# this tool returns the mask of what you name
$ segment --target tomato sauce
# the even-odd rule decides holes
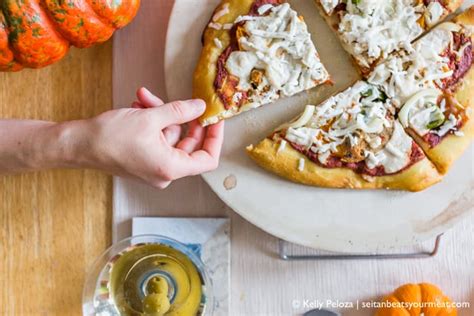
[[[443,89],[452,91],[457,88],[457,84],[466,74],[470,69],[472,65],[473,61],[473,56],[472,43],[471,38],[462,33],[453,33],[453,50],[446,52],[446,56],[450,59],[449,68],[453,71],[453,75],[448,78],[443,80]],[[454,53],[467,44],[468,45],[464,50],[462,56],[458,57],[456,53]]]
[[[303,146],[296,144],[286,140],[293,148],[307,157],[313,162],[324,168],[346,168],[350,169],[359,174],[363,174],[374,177],[378,176],[382,176],[389,175],[385,171],[383,166],[378,166],[374,168],[369,169],[364,161],[353,163],[349,163],[343,162],[340,158],[333,156],[328,158],[327,162],[323,165],[319,160],[317,154],[308,149]],[[410,160],[406,167],[400,170],[395,174],[399,173],[407,169],[419,161],[425,158],[424,154],[420,147],[413,141]]]
[[[231,36],[231,43],[223,52],[219,57],[217,63],[217,68],[216,77],[214,82],[214,86],[219,97],[227,110],[234,106],[241,106],[248,100],[248,94],[246,91],[239,91],[237,88],[239,82],[237,78],[230,75],[225,66],[228,59],[231,53],[239,50],[237,40],[236,31],[238,24],[230,30]],[[256,0],[249,11],[248,15],[256,16],[259,15],[258,10],[260,7],[266,4],[278,5],[284,2],[283,0]],[[241,96],[238,101],[234,104],[233,96],[239,92],[240,92]]]

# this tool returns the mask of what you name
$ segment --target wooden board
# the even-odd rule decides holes
[[[94,260],[110,244],[111,196],[111,177],[92,171],[63,171],[62,170],[14,176],[0,177],[0,289],[0,315],[59,315],[82,315],[81,303],[82,289],[85,273]],[[19,73],[0,73],[0,118],[31,119],[62,121],[92,117],[111,108],[111,58],[112,46],[111,42],[86,50],[74,50],[60,63],[41,70],[26,70]]]
[[[334,300],[349,301],[377,299],[402,283],[426,281],[436,283],[457,301],[468,301],[474,308],[474,254],[472,250],[474,223],[474,214],[444,236],[440,256],[426,260],[365,261],[353,262],[283,262],[276,257],[277,239],[257,228],[229,209],[198,176],[175,182],[168,190],[159,191],[132,181],[120,179],[114,179],[114,193],[113,238],[118,240],[131,235],[131,218],[135,216],[207,216],[212,217],[226,215],[232,219],[231,238],[231,315],[301,315],[305,307],[293,308],[293,301],[314,300]],[[163,53],[167,22],[173,1],[142,0],[142,9],[131,27],[124,30],[114,38],[114,107],[128,105],[134,98],[135,89],[144,84],[164,98]],[[344,315],[352,316],[373,315],[373,310],[344,310]],[[460,311],[459,316],[471,316],[474,309]],[[425,247],[431,247],[430,241]]]

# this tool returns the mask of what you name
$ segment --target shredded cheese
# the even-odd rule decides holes
[[[223,44],[222,43],[218,38],[214,38],[214,42],[217,48],[218,47],[220,49],[222,49],[223,48]]]
[[[396,121],[391,114],[393,110],[389,100],[385,101],[383,95],[378,88],[360,80],[352,87],[332,97],[318,106],[307,106],[305,113],[312,113],[312,118],[307,118],[305,114],[300,117],[306,117],[300,122],[305,122],[303,126],[299,124],[294,126],[288,125],[284,131],[286,140],[312,151],[316,155],[320,163],[326,164],[330,156],[339,152],[339,147],[349,142],[351,146],[357,146],[361,141],[365,141],[369,144],[364,152],[365,162],[370,169],[382,165],[387,173],[393,173],[402,169],[409,163],[412,145],[412,140],[405,132],[402,126]],[[386,130],[393,130],[391,138],[383,147],[380,135]],[[315,108],[309,111],[311,107]]]
[[[218,30],[221,30],[222,28],[222,24],[213,22],[212,22],[207,25],[211,28]]]
[[[212,21],[215,22],[221,18],[222,17],[226,15],[230,12],[229,7],[229,3],[227,3],[223,5],[222,9],[216,12],[212,18]]]
[[[277,153],[281,153],[286,147],[287,143],[287,141],[283,139],[280,142],[280,144],[278,148]]]
[[[301,159],[300,157],[298,165],[298,169],[300,172],[304,171],[305,165],[305,161],[302,157]]]
[[[387,58],[389,54],[404,48],[409,50],[411,46],[411,42],[421,34],[423,30],[418,21],[422,14],[424,8],[423,4],[417,5],[415,0],[366,0],[357,2],[349,1],[346,2],[346,10],[342,15],[338,30],[344,42],[361,65],[368,68],[375,61],[380,58]]]
[[[438,89],[437,83],[441,79],[452,76],[452,72],[449,68],[449,58],[441,56],[445,50],[449,47],[452,40],[452,32],[442,28],[437,28],[417,42],[410,53],[406,53],[389,57],[385,62],[377,66],[368,78],[369,82],[375,85],[382,86],[386,94],[393,99],[397,106],[401,106],[412,96],[418,92],[427,89]]]
[[[261,9],[269,14],[262,16],[239,16],[234,23],[244,22],[243,26],[247,35],[239,38],[239,44],[242,50],[232,52],[226,63],[226,67],[229,73],[239,78],[238,90],[246,91],[252,88],[250,74],[255,69],[261,70],[264,75],[254,94],[249,98],[249,102],[264,104],[275,100],[281,96],[291,96],[300,92],[314,87],[319,84],[328,80],[329,74],[319,59],[317,51],[312,41],[306,25],[288,3]]]

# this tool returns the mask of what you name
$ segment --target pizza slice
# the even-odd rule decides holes
[[[203,49],[194,75],[193,96],[205,100],[208,108],[199,121],[205,126],[236,115],[246,111],[274,101],[281,97],[288,97],[330,81],[329,75],[322,63],[303,19],[284,0],[224,0],[216,10],[203,35]]]
[[[425,156],[422,150],[405,131],[395,117],[396,108],[381,89],[364,81],[359,81],[352,87],[330,98],[318,106],[308,105],[303,114],[295,120],[278,128],[273,134],[256,146],[249,146],[246,151],[263,168],[298,183],[333,188],[374,189],[382,188],[415,191],[420,191],[440,181],[441,177],[435,167]]]
[[[320,13],[336,31],[346,51],[350,53],[364,76],[368,74],[379,61],[387,58],[390,54],[405,49],[410,51],[412,42],[424,32],[442,20],[450,13],[454,12],[462,4],[463,0],[383,0],[316,0]]]
[[[429,159],[435,163],[441,173],[446,173],[455,160],[466,150],[474,137],[474,122],[473,118],[474,102],[473,38],[472,29],[474,22],[474,6],[451,22],[443,23],[415,43],[411,52],[393,56],[382,64],[378,65],[368,79],[373,84],[380,86],[401,110],[398,114],[399,121],[415,139],[419,145],[423,148]]]

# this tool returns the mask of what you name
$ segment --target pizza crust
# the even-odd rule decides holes
[[[442,178],[432,163],[426,158],[416,163],[407,169],[397,174],[377,177],[366,177],[356,173],[350,169],[346,168],[324,168],[313,162],[305,156],[288,145],[282,150],[278,151],[279,145],[278,143],[267,138],[260,143],[255,147],[251,146],[247,148],[247,152],[252,159],[263,168],[278,175],[294,182],[308,185],[332,188],[367,189],[382,189],[405,190],[414,192],[423,190],[439,182]],[[298,167],[302,158],[305,161],[303,170],[299,172]]]
[[[455,99],[466,108],[466,112],[469,118],[465,125],[459,130],[465,135],[460,137],[451,134],[447,136],[436,146],[432,148],[419,136],[413,131],[409,129],[408,132],[422,148],[427,156],[436,166],[441,174],[446,174],[454,162],[464,153],[471,143],[474,138],[474,67],[471,68],[463,79],[461,79],[461,85],[454,95]],[[474,25],[474,5],[466,11],[454,19],[454,21],[465,25]],[[474,32],[471,37],[474,44]]]
[[[230,31],[223,29],[217,30],[209,26],[208,23],[203,35],[203,48],[193,78],[193,98],[202,99],[207,103],[206,111],[200,119],[201,124],[205,126],[216,123],[221,120],[231,116],[238,112],[238,108],[227,110],[215,90],[214,83],[217,71],[217,61],[219,57],[230,44]],[[238,16],[245,15],[249,12],[255,0],[223,0],[219,6],[215,10],[213,15],[221,10],[228,5],[228,13],[220,17],[214,22],[221,25],[234,23]],[[222,47],[218,47],[215,42],[215,38],[222,43]]]

